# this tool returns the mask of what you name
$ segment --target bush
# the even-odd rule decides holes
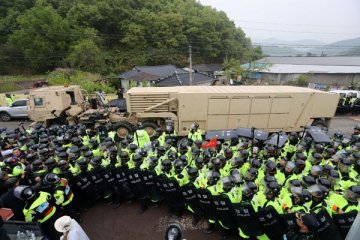
[[[53,71],[48,74],[48,81],[50,85],[62,85],[66,84],[73,85],[79,85],[88,92],[92,93],[95,91],[100,89],[106,93],[114,93],[115,89],[101,82],[101,76],[96,74],[86,73],[88,72],[77,71],[66,69],[59,69],[54,71]]]
[[[5,93],[19,90],[19,87],[14,83],[5,83],[1,84],[0,92],[3,93]]]

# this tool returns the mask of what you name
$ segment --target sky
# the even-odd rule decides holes
[[[290,41],[308,39],[318,40],[327,43],[335,42],[341,40],[360,37],[360,0],[198,0],[204,5],[208,5],[225,12],[230,19],[235,22],[236,26],[241,27],[246,34],[252,41],[273,38]]]

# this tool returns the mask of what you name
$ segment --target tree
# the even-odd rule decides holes
[[[105,61],[104,59],[104,55],[102,51],[92,39],[84,39],[72,46],[70,53],[65,61],[70,65],[70,67],[79,69],[84,71],[93,72],[103,72],[106,67]]]
[[[241,76],[243,70],[241,66],[241,64],[239,60],[232,58],[228,58],[230,59],[225,59],[224,64],[223,62],[225,74],[227,78],[228,81],[232,80],[230,79],[236,80],[237,76]]]
[[[28,10],[22,15],[18,17],[17,21],[19,25],[19,30],[15,30],[10,37],[10,43],[15,47],[20,50],[25,58],[29,63],[30,66],[39,71],[45,71],[59,65],[61,61],[66,55],[70,39],[68,38],[70,29],[66,21],[58,15],[54,9],[50,6],[43,5],[42,3],[37,3],[34,7]]]

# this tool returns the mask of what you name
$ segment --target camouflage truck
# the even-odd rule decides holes
[[[303,126],[313,125],[324,127],[329,125],[330,119],[334,116],[339,98],[337,94],[330,93],[307,88],[284,86],[192,86],[170,87],[138,87],[132,88],[125,93],[127,112],[121,113],[115,109],[103,107],[90,109],[78,86],[72,86],[68,88],[60,87],[51,87],[31,92],[28,107],[29,117],[35,121],[46,121],[60,118],[90,124],[99,119],[106,119],[112,123],[119,139],[133,132],[134,124],[141,123],[142,127],[147,130],[150,136],[154,134],[156,128],[165,126],[168,121],[172,121],[179,136],[186,136],[192,123],[197,121],[202,131],[253,127],[271,132],[282,130],[287,132],[294,131],[301,131]],[[41,102],[43,105],[36,104]]]

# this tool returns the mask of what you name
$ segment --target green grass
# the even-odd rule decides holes
[[[7,83],[3,83],[1,84],[0,93],[4,93],[8,92],[17,91],[19,87],[14,83],[9,82]]]
[[[33,81],[37,80],[46,79],[46,75],[12,75],[9,75],[5,76],[0,76],[0,83],[12,83],[28,81]]]

